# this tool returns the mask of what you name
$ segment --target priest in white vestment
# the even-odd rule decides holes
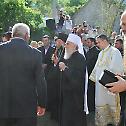
[[[120,110],[119,100],[119,96],[118,94],[114,94],[109,92],[106,87],[105,87],[99,83],[99,79],[101,75],[102,72],[106,69],[114,73],[117,73],[122,74],[123,72],[123,62],[121,54],[118,49],[115,48],[110,45],[108,39],[106,35],[101,35],[96,38],[96,40],[97,46],[102,50],[99,54],[98,59],[94,68],[90,76],[90,79],[95,82],[96,86],[95,95],[95,111],[96,109],[95,116],[95,120],[96,126],[106,126],[109,124],[115,125],[117,124],[119,120]]]

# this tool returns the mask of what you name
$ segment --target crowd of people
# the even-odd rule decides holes
[[[99,27],[92,28],[85,20],[82,25],[74,26],[73,28],[69,15],[64,15],[61,11],[60,18],[57,28],[58,28],[58,34],[52,40],[49,35],[44,35],[39,42],[33,40],[29,45],[30,34],[30,30],[29,26],[23,23],[18,23],[13,26],[11,31],[5,32],[2,37],[2,41],[0,45],[0,82],[1,80],[0,89],[0,96],[2,100],[0,103],[0,126],[37,126],[37,116],[48,116],[49,118],[45,120],[47,126],[49,126],[49,121],[51,121],[51,126],[122,126],[126,126],[126,81],[121,76],[125,75],[123,59],[125,54],[123,47],[126,32],[126,12],[125,10],[120,19],[122,33],[118,34],[114,31],[110,37],[107,37]],[[105,69],[113,72],[119,81],[107,84],[111,88],[107,88],[100,83],[99,80]]]

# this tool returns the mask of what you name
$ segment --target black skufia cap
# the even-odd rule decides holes
[[[67,42],[66,41],[68,37],[68,35],[64,33],[59,33],[57,39],[61,39],[63,42]]]

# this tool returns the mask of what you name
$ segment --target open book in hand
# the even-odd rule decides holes
[[[113,73],[107,70],[104,70],[104,71],[101,75],[99,79],[99,81],[102,85],[108,88],[111,88],[113,86],[105,86],[105,85],[109,83],[116,82],[118,81],[117,77],[114,76],[117,76]]]

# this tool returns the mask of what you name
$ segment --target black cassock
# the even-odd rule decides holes
[[[51,119],[55,120],[59,122],[59,119],[60,115],[59,117],[60,111],[59,113],[60,107],[59,109],[60,101],[59,103],[60,91],[60,74],[61,72],[59,70],[59,66],[58,64],[56,65],[53,64],[53,65],[50,69],[48,73],[48,78],[47,76],[48,84],[48,98],[49,110],[51,113]],[[56,54],[59,60],[59,62],[63,60],[64,53],[64,49],[65,48],[61,47],[57,50],[57,53]]]
[[[120,121],[118,125],[119,126],[126,126],[126,90],[125,92],[121,92],[120,95],[120,102],[121,108],[120,117]]]
[[[61,105],[61,111],[60,116],[61,126],[86,126],[86,116],[84,110],[84,91],[85,83],[84,85],[85,80],[86,62],[84,57],[77,51],[76,52],[72,54],[72,55],[69,59],[64,61],[68,68],[66,68],[63,72],[62,70],[61,83],[61,99],[60,97]]]

